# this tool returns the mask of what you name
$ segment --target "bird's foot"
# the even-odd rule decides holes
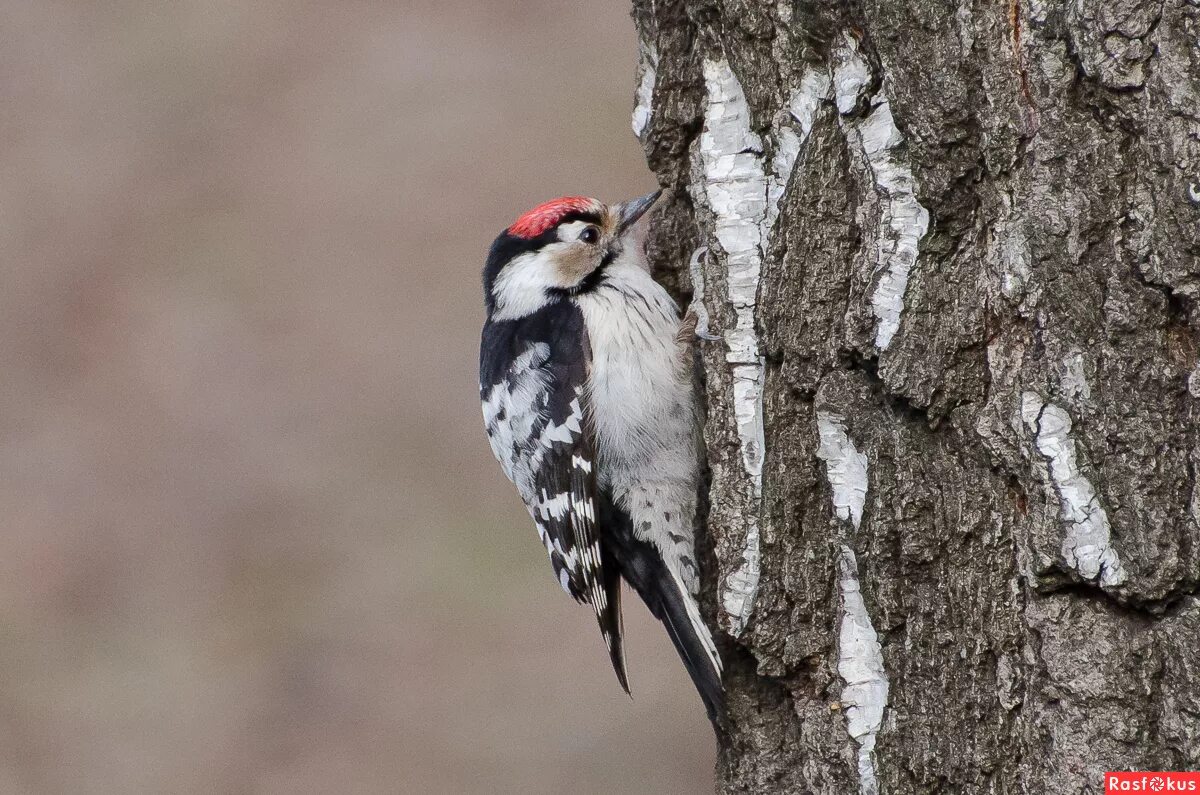
[[[708,313],[703,301],[704,297],[704,281],[702,267],[702,262],[708,251],[708,246],[700,246],[692,255],[689,262],[689,270],[693,286],[693,299],[686,311],[683,321],[684,328],[689,329],[689,334],[707,341],[719,341],[722,337],[710,333]]]

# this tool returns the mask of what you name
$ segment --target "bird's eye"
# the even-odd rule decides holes
[[[592,226],[588,226],[581,231],[578,239],[587,244],[595,244],[599,239],[600,235],[596,227]]]

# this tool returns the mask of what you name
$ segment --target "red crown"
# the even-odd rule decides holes
[[[557,198],[537,206],[523,215],[507,230],[509,234],[523,238],[535,238],[554,226],[567,214],[578,212],[597,212],[601,206],[599,202],[592,198],[579,196]]]

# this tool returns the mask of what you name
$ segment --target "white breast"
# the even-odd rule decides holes
[[[588,333],[593,357],[588,385],[590,406],[599,450],[601,480],[615,486],[651,475],[657,480],[688,480],[694,478],[695,424],[690,367],[684,367],[685,354],[677,340],[680,321],[676,305],[664,289],[636,264],[620,261],[611,265],[603,285],[577,299]]]

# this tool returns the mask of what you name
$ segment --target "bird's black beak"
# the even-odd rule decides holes
[[[619,219],[618,234],[623,234],[635,224],[647,211],[651,209],[663,192],[659,190],[649,194],[623,203],[618,205]]]

